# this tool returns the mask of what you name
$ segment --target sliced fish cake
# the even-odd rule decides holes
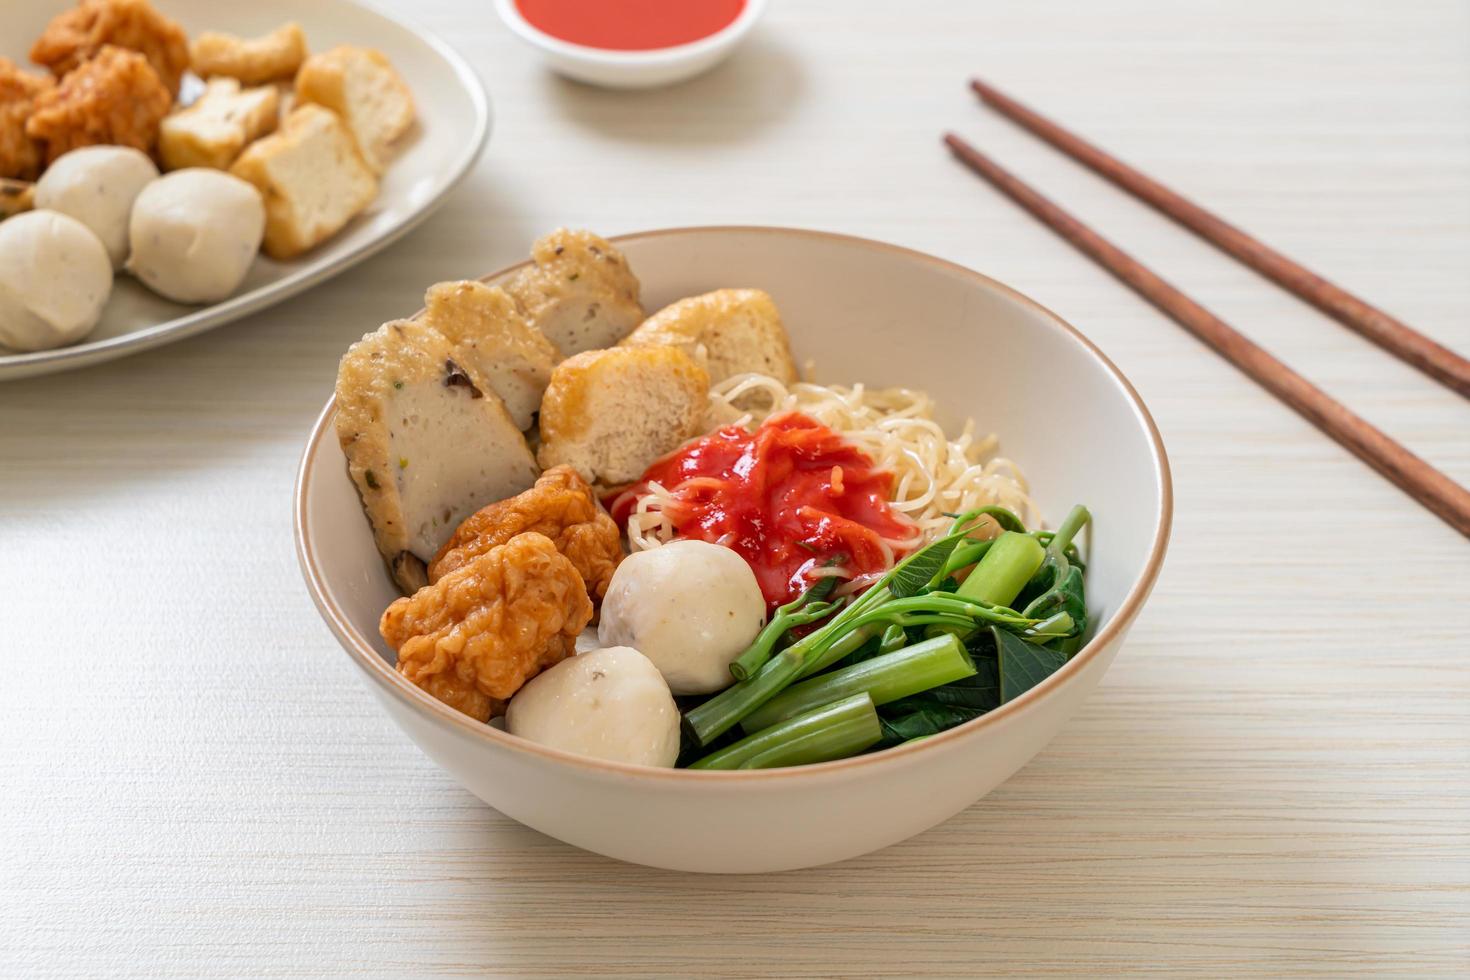
[[[640,285],[621,252],[607,241],[588,231],[559,229],[535,242],[532,253],[533,263],[504,285],[531,323],[565,355],[614,346],[645,318],[639,299]]]
[[[459,362],[479,371],[502,400],[517,426],[523,430],[531,427],[555,364],[563,359],[560,351],[521,315],[513,298],[504,290],[474,280],[438,283],[427,290],[422,321],[443,335],[460,352]]]
[[[427,584],[426,563],[432,559],[463,519],[489,503],[519,494],[533,485],[539,472],[525,438],[486,379],[477,370],[456,362],[454,349],[442,335],[420,322],[393,320],[351,347],[341,361],[336,389],[337,433],[379,549],[399,586],[408,594]]]

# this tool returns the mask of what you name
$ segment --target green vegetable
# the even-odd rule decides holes
[[[1061,667],[1068,658],[1066,653],[1033,643],[998,628],[992,628],[991,633],[997,645],[1001,703],[1009,702],[1032,688]]]
[[[906,558],[820,628],[773,655],[753,676],[736,684],[688,712],[684,719],[686,731],[705,746],[794,682],[824,670],[858,648],[892,624],[902,626],[949,626],[969,631],[981,623],[1003,624],[1018,630],[1034,625],[1036,621],[994,604],[949,593],[923,592],[942,575],[949,556],[967,536],[981,510],[959,516],[950,534],[935,541]]]
[[[761,631],[751,645],[730,666],[731,673],[738,681],[746,680],[768,661],[777,643],[793,627],[809,624],[825,617],[843,605],[842,601],[831,603],[823,601],[837,585],[837,577],[829,576],[819,580],[796,599],[778,608],[771,620]]]
[[[740,724],[747,732],[754,732],[822,705],[865,691],[876,705],[880,705],[973,675],[976,669],[968,653],[958,639],[947,635],[869,659],[853,666],[821,675],[789,688],[746,716]]]
[[[759,731],[691,764],[690,769],[769,768],[825,761],[854,755],[877,743],[882,736],[882,728],[871,698],[865,692],[815,709]]]
[[[1033,536],[1013,531],[1005,531],[998,537],[957,591],[956,595],[1005,606],[1013,602],[1047,557],[1047,551]]]

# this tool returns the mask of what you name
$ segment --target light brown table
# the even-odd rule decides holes
[[[483,974],[727,976],[1057,974],[1467,974],[1470,966],[1470,546],[954,164],[938,144],[942,128],[956,128],[1459,480],[1470,481],[1470,407],[980,109],[963,84],[974,70],[1461,351],[1470,349],[1470,16],[1464,2],[1380,3],[824,3],[777,0],[749,47],[713,74],[671,91],[619,96],[555,80],[495,20],[488,0],[419,0],[399,6],[452,39],[487,78],[499,118],[486,158],[441,214],[385,253],[295,302],[198,339],[84,372],[0,386],[0,976]],[[770,877],[717,879],[647,871],[581,853],[515,825],[464,793],[383,718],[306,599],[291,549],[288,504],[297,454],[346,344],[386,318],[412,311],[429,282],[483,273],[520,257],[534,236],[560,223],[607,233],[699,223],[784,223],[867,235],[938,253],[1010,282],[1078,324],[1132,377],[1159,420],[1173,460],[1178,506],[1173,547],[1158,589],[1102,688],[1048,749],[986,800],[918,839],[840,866]]]

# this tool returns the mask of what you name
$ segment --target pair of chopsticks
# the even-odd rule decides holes
[[[1461,533],[1470,538],[1470,492],[1350,410],[1208,310],[952,132],[943,138],[950,151],[964,164],[1221,355],[1225,359]],[[1333,284],[1237,228],[979,80],[970,83],[981,99],[1016,123],[1229,254],[1463,396],[1470,398],[1470,361]]]

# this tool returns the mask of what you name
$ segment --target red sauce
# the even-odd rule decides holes
[[[884,571],[888,566],[879,539],[908,540],[915,537],[915,526],[888,506],[893,480],[891,473],[876,469],[870,457],[829,428],[804,415],[790,412],[767,420],[753,432],[731,425],[689,444],[653,464],[639,482],[615,498],[612,514],[622,525],[650,481],[669,489],[673,499],[663,510],[681,536],[725,544],[740,554],[751,566],[768,604],[773,607],[794,599],[810,585],[810,573],[836,559],[850,577]]]
[[[560,40],[591,47],[614,50],[652,50],[690,43],[712,35],[734,22],[745,6],[745,0],[514,0],[522,16],[536,28]]]

